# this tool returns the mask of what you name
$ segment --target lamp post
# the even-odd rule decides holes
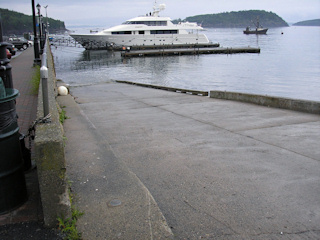
[[[34,65],[40,65],[41,63],[40,57],[39,54],[39,46],[37,34],[36,27],[35,9],[35,7],[34,0],[31,0],[32,4],[33,23],[34,37]]]
[[[38,21],[39,27],[39,31],[40,47],[40,54],[42,54],[43,50],[43,43],[42,30],[41,17],[42,17],[40,12],[41,8],[41,5],[38,3],[36,7],[38,11],[39,23]]]

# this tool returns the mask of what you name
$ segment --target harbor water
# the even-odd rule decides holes
[[[57,78],[73,86],[78,86],[102,83],[118,80],[122,80],[196,90],[207,91],[214,90],[231,91],[316,101],[320,101],[320,27],[298,27],[293,26],[284,28],[271,28],[266,35],[243,35],[243,29],[207,29],[203,31],[213,43],[218,43],[223,47],[258,47],[262,50],[260,54],[237,54],[227,55],[221,54],[154,57],[147,57],[122,59],[119,52],[113,52],[105,50],[86,50],[81,47],[62,46],[56,43],[52,48],[55,63]]]

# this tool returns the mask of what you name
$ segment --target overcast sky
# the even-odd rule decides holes
[[[284,19],[287,23],[294,23],[299,21],[315,19],[320,19],[320,0],[221,0],[217,1],[213,0],[157,0],[158,4],[165,3],[167,8],[159,15],[164,16],[168,16],[174,19],[180,18],[183,19],[189,16],[244,10],[261,10],[272,11]],[[47,10],[48,17],[64,21],[67,27],[78,26],[83,25],[95,27],[108,27],[122,23],[126,20],[152,11],[154,0],[35,0],[35,6],[38,2],[42,6],[48,5]],[[0,7],[30,15],[32,15],[31,0],[0,0]],[[41,13],[45,16],[46,9],[42,8]]]

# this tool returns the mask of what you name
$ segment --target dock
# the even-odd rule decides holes
[[[197,47],[193,48],[189,48],[159,49],[136,50],[132,50],[128,51],[128,50],[121,52],[121,56],[124,57],[134,57],[155,56],[166,56],[179,55],[177,56],[184,55],[189,55],[210,54],[226,54],[247,53],[260,53],[260,48],[246,47],[238,47],[234,48],[224,47],[205,47],[203,48]]]
[[[131,51],[132,50],[154,50],[159,49],[157,50],[170,49],[184,49],[189,48],[187,49],[202,48],[215,48],[220,47],[220,44],[218,43],[207,43],[205,44],[179,44],[155,45],[134,45],[129,47]],[[127,47],[123,46],[115,46],[111,49],[108,50],[123,50],[123,47],[126,49],[126,48]]]

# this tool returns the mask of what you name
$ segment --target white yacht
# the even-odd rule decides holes
[[[72,37],[86,49],[95,49],[113,47],[117,48],[121,47],[140,46],[180,45],[209,44],[209,40],[205,34],[199,32],[204,29],[196,23],[184,22],[174,25],[169,17],[160,17],[159,12],[165,9],[165,4],[157,5],[156,0],[153,9],[153,13],[151,13],[131,19],[120,25],[109,28],[94,34],[89,34],[81,35],[73,34],[69,35]]]

